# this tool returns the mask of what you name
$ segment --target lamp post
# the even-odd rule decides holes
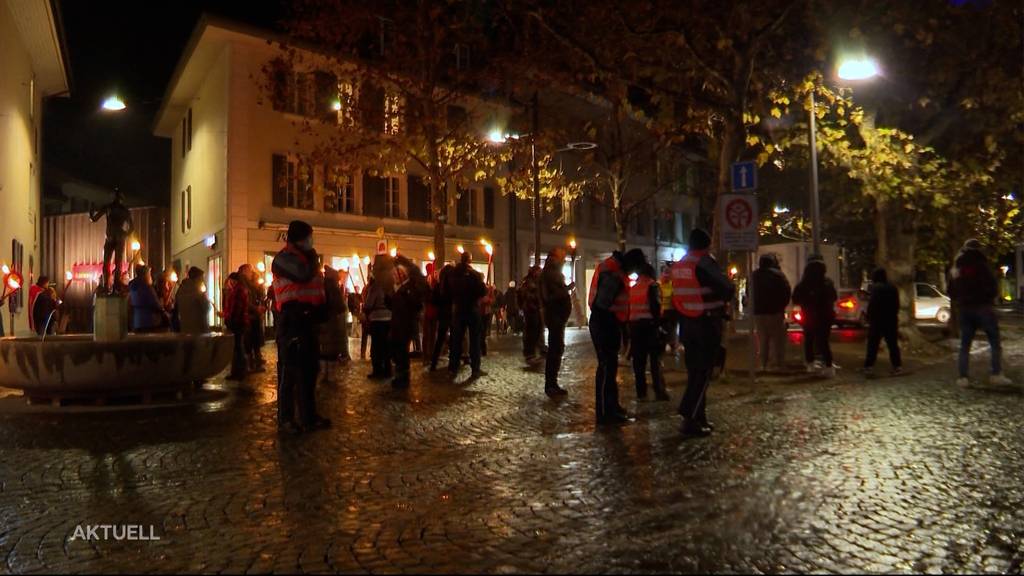
[[[808,97],[809,101],[810,161],[810,201],[812,228],[812,254],[820,254],[821,229],[817,150],[816,141],[816,122],[814,90],[812,87]],[[840,63],[837,73],[840,79],[851,81],[866,80],[872,78],[878,74],[878,67],[874,60],[863,57],[854,59],[847,59]]]

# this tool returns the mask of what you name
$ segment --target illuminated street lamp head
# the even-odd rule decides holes
[[[104,100],[102,104],[102,109],[109,111],[120,111],[125,109],[126,105],[120,97],[116,95],[111,95]]]
[[[878,75],[879,71],[877,64],[874,60],[870,58],[863,57],[847,59],[841,62],[838,68],[838,77],[844,80],[866,80]]]
[[[140,241],[136,240],[132,240],[130,245],[132,250],[134,251],[138,251],[141,247]]]
[[[507,138],[502,131],[496,129],[492,129],[488,134],[487,139],[492,143],[497,144],[501,144],[507,142]]]

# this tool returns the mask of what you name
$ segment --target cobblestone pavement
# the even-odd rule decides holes
[[[572,330],[562,378],[571,395],[559,402],[544,397],[541,368],[525,369],[511,338],[495,344],[483,378],[472,383],[416,372],[411,389],[402,393],[365,378],[369,362],[359,361],[344,369],[341,383],[321,389],[320,406],[335,422],[334,429],[286,439],[275,434],[272,371],[253,381],[252,395],[228,389],[208,401],[178,407],[117,410],[0,409],[0,572],[409,572],[866,571],[871,572],[1020,571],[1024,552],[1024,398],[1018,393],[955,388],[951,355],[929,362],[913,361],[907,376],[866,381],[846,369],[836,381],[815,381],[803,375],[768,378],[756,384],[734,377],[711,388],[709,412],[718,429],[710,439],[682,439],[672,403],[635,403],[631,375],[622,371],[624,404],[639,415],[635,424],[606,431],[593,425],[592,352],[584,331]],[[160,541],[126,542],[73,540],[76,525],[151,524]],[[1024,366],[1019,335],[1008,334],[1008,365]],[[670,370],[671,394],[681,396],[683,374]]]

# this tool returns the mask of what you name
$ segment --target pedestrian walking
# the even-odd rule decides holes
[[[232,272],[227,278],[224,291],[224,305],[223,314],[225,325],[233,334],[234,344],[231,368],[226,380],[243,380],[249,371],[246,350],[246,344],[249,327],[249,293],[242,282],[239,272]]]
[[[481,356],[487,356],[487,343],[490,333],[493,319],[495,300],[496,298],[493,284],[485,284],[485,293],[484,297],[480,299],[481,321]]]
[[[481,342],[482,322],[480,312],[480,300],[485,297],[486,291],[483,276],[471,267],[472,257],[470,251],[462,252],[460,262],[452,271],[448,278],[448,288],[453,304],[452,314],[453,328],[449,348],[449,374],[457,375],[462,359],[463,338],[468,332],[470,365],[472,370],[471,378],[481,377]]]
[[[764,254],[759,259],[759,267],[752,275],[753,292],[756,296],[754,304],[754,316],[758,339],[758,350],[762,370],[767,370],[772,362],[777,370],[785,366],[785,350],[787,333],[786,320],[786,309],[789,304],[792,291],[789,283],[779,265],[777,258],[774,254]]]
[[[566,284],[566,280],[562,270],[565,262],[566,250],[558,245],[549,252],[539,282],[539,293],[544,317],[547,324],[548,348],[545,363],[545,393],[549,396],[564,396],[568,392],[558,384],[558,377],[565,347],[565,329],[572,312],[572,301],[571,292],[575,287],[575,283]]]
[[[975,239],[969,239],[964,245],[955,262],[952,281],[950,285],[950,296],[956,304],[959,312],[959,323],[961,342],[958,359],[958,385],[965,387],[969,385],[969,356],[975,333],[980,329],[986,334],[990,346],[991,362],[991,371],[989,382],[996,385],[1009,385],[1013,382],[1003,374],[1001,360],[1001,340],[998,321],[993,304],[999,292],[996,279],[983,252],[981,243]]]
[[[688,436],[706,436],[712,432],[713,426],[708,420],[706,412],[706,395],[711,379],[711,372],[720,353],[728,303],[735,295],[735,286],[723,272],[709,250],[711,239],[708,233],[698,227],[689,236],[689,252],[670,269],[673,289],[673,306],[681,316],[682,326],[682,339],[687,370],[687,386],[678,409],[682,417],[681,432]]]
[[[294,433],[331,427],[331,420],[319,415],[316,406],[315,388],[319,369],[318,356],[319,347],[317,325],[324,321],[326,299],[318,255],[313,248],[313,229],[308,223],[294,219],[289,225],[286,237],[287,243],[275,257],[272,264],[275,305],[279,313],[277,331],[278,363],[278,426],[283,433]]]
[[[373,278],[367,288],[363,311],[368,320],[370,337],[370,353],[372,370],[367,378],[374,379],[387,379],[393,377],[389,347],[389,337],[391,317],[391,300],[394,290],[394,281],[390,276],[391,268],[386,270],[380,266],[382,255],[378,255],[374,263]]]
[[[792,298],[793,303],[800,306],[803,319],[803,330],[805,359],[808,373],[818,373],[826,377],[835,377],[835,370],[830,343],[831,328],[835,318],[835,303],[838,298],[833,282],[826,275],[826,265],[822,259],[813,257],[806,265],[803,275],[793,291]],[[819,354],[823,359],[817,360]]]
[[[391,383],[394,388],[407,388],[410,383],[410,345],[418,329],[419,317],[429,293],[427,282],[417,265],[399,254],[394,260],[400,283],[392,298],[392,320],[390,326],[389,339],[394,366],[394,377]]]
[[[629,421],[629,416],[619,403],[617,377],[619,351],[622,343],[622,334],[628,322],[629,293],[626,273],[628,269],[625,256],[617,249],[610,257],[600,263],[594,271],[588,297],[590,309],[589,331],[596,352],[598,365],[595,376],[595,405],[597,424],[621,424]]]
[[[543,331],[541,315],[541,305],[539,289],[539,285],[541,270],[540,266],[534,266],[529,269],[527,274],[524,278],[518,291],[518,303],[522,313],[524,322],[523,333],[523,353],[527,362],[532,362],[536,360]]]
[[[436,311],[437,324],[431,357],[430,371],[436,370],[442,352],[446,343],[450,344],[449,340],[452,324],[452,298],[449,287],[449,278],[455,268],[450,264],[446,263],[438,273],[431,299]]]
[[[896,286],[889,283],[885,269],[879,268],[872,273],[872,282],[869,288],[869,300],[866,314],[869,324],[864,371],[866,376],[870,377],[874,375],[874,367],[881,342],[884,338],[888,350],[893,374],[901,373],[902,365],[898,334],[898,318],[900,305],[899,292]]]
[[[632,357],[637,400],[647,399],[646,371],[649,363],[652,383],[656,399],[660,401],[671,400],[666,390],[661,368],[661,357],[665,347],[661,328],[661,292],[659,284],[655,279],[655,270],[645,259],[641,251],[642,264],[637,273],[637,281],[629,288],[629,329],[631,333]]]
[[[319,326],[319,355],[324,375],[323,380],[325,384],[333,383],[333,373],[347,348],[347,338],[344,333],[343,317],[346,313],[339,272],[330,267],[325,267],[323,272],[324,278],[324,286],[326,321]]]

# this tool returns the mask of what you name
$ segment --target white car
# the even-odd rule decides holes
[[[915,285],[915,318],[918,320],[932,320],[945,325],[950,320],[950,298],[942,293],[932,284],[917,282]]]

